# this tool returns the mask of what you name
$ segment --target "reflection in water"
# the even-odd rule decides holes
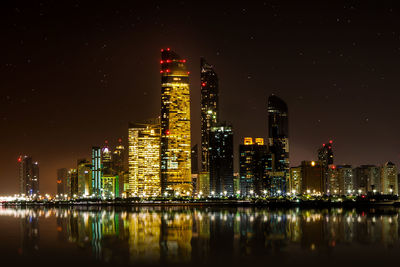
[[[262,257],[266,255],[294,249],[325,252],[333,251],[339,245],[383,245],[387,247],[399,245],[399,219],[398,210],[394,208],[364,211],[336,209],[315,210],[307,209],[286,209],[278,210],[251,208],[220,208],[150,207],[136,207],[127,209],[105,209],[94,208],[78,209],[20,209],[0,208],[0,216],[13,216],[20,219],[21,229],[21,243],[20,254],[29,256],[39,250],[39,227],[41,219],[56,218],[57,242],[67,242],[89,252],[91,259],[115,263],[147,263],[151,264],[170,263],[223,263],[227,258],[233,260]]]

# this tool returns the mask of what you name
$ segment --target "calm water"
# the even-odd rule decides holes
[[[47,209],[43,208],[19,209],[0,207],[0,248],[2,260],[11,261],[19,265],[29,264],[47,266],[51,264],[70,266],[131,265],[221,265],[249,266],[255,264],[265,266],[275,264],[279,266],[297,265],[354,266],[398,263],[400,259],[399,209],[395,208],[364,209],[360,210],[332,209],[313,210],[305,209],[231,208],[157,207],[138,207],[122,209],[79,208],[63,209]]]

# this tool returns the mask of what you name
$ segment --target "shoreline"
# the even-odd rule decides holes
[[[173,201],[93,201],[85,201],[45,202],[6,202],[0,203],[0,207],[53,207],[57,208],[62,207],[186,207],[259,207],[272,207],[293,208],[297,207],[302,208],[338,208],[343,207],[347,208],[368,207],[400,207],[400,201],[382,201],[378,202],[362,201],[345,201],[341,202],[319,201],[302,201],[298,202],[288,201],[256,201],[246,200],[242,201],[238,200],[231,201],[227,200],[223,201],[178,201]]]

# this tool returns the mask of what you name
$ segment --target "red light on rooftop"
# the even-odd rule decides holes
[[[171,63],[171,60],[166,60],[167,63]]]
[[[119,138],[118,141],[120,143],[122,143],[122,138]]]
[[[21,163],[22,162],[22,158],[21,155],[18,159],[18,162]]]
[[[163,73],[165,71],[161,70],[160,73]]]
[[[203,86],[201,87],[205,87],[206,85],[207,84],[203,82],[201,85]]]
[[[329,143],[332,144],[333,142],[334,141],[330,140]]]
[[[167,48],[167,51],[170,51],[170,48]]]
[[[160,64],[163,64],[165,62],[162,60],[161,59]]]
[[[325,145],[327,144],[323,144],[323,147],[327,146]]]
[[[186,63],[186,60],[185,59],[180,62],[185,63]]]
[[[171,70],[167,69],[166,72],[169,73],[170,71]]]
[[[165,51],[163,50],[165,49],[161,49],[161,52]]]
[[[108,140],[105,140],[105,144],[108,144]]]

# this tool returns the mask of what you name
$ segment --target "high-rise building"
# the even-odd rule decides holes
[[[168,48],[161,50],[161,149],[161,183],[162,193],[178,195],[192,195],[191,167],[191,135],[190,104],[189,73],[186,68],[186,59],[181,59],[179,55]]]
[[[288,108],[286,103],[282,99],[272,94],[268,99],[268,121],[269,141],[268,143],[271,156],[270,168],[271,168],[267,182],[267,190],[272,194],[277,194],[278,190],[282,194],[286,193],[286,184],[290,177],[289,154],[289,141],[288,118]]]
[[[34,162],[30,156],[20,156],[18,159],[19,167],[20,189],[20,194],[24,194],[25,196],[32,197],[39,195],[39,167],[38,162]]]
[[[356,190],[357,193],[365,194],[370,191],[369,190],[370,188],[369,184],[371,185],[375,185],[375,179],[374,174],[376,175],[376,173],[372,173],[370,172],[373,171],[375,166],[371,165],[361,165],[363,166],[356,167],[353,172],[354,172],[354,182],[355,180],[354,186]],[[379,188],[374,188],[377,189]]]
[[[342,195],[350,195],[355,193],[355,188],[354,173],[353,169],[351,165],[340,165],[336,166],[338,178],[339,188],[339,194]]]
[[[92,176],[92,194],[96,197],[100,197],[102,194],[102,190],[101,186],[102,184],[101,180],[102,176],[102,157],[101,152],[102,152],[100,147],[92,147],[92,162],[91,166]]]
[[[340,190],[339,183],[339,177],[338,170],[336,166],[332,164],[328,166],[328,169],[325,168],[325,164],[324,167],[324,171],[326,186],[326,193],[329,195],[335,195],[339,194]]]
[[[329,188],[329,174],[333,172],[328,167],[334,163],[333,151],[332,146],[333,146],[333,142],[331,139],[328,143],[324,143],[322,147],[318,150],[318,159],[322,164],[324,168],[324,173],[325,187],[327,191],[331,191]]]
[[[192,147],[191,152],[191,170],[192,174],[197,174],[199,173],[198,162],[198,145],[196,144]]]
[[[333,152],[332,145],[333,147],[333,142],[331,139],[328,143],[324,143],[322,147],[318,150],[318,160],[323,164],[321,165],[327,166],[332,165],[334,162]]]
[[[69,194],[71,197],[72,198],[77,198],[78,196],[78,178],[77,169],[69,169],[68,174],[69,179],[68,179],[70,182],[70,190],[71,190]]]
[[[371,192],[375,194],[376,193],[381,192],[381,169],[380,167],[371,165],[369,168],[369,173],[367,183],[367,192]]]
[[[225,195],[229,196],[233,195],[233,135],[232,126],[228,125],[225,123],[211,128],[209,142],[210,147],[209,156],[209,160],[210,193],[216,196]]]
[[[381,190],[382,194],[389,194],[398,195],[398,173],[397,168],[395,164],[391,162],[387,162],[382,166],[381,171]]]
[[[201,170],[204,172],[209,172],[209,153],[210,147],[209,142],[211,127],[217,126],[218,120],[219,111],[218,109],[219,103],[218,96],[219,98],[218,77],[213,66],[207,63],[205,59],[201,58],[200,66],[201,70],[200,74],[201,88]]]
[[[81,197],[86,197],[92,194],[92,187],[91,189],[92,184],[91,177],[92,177],[91,170],[91,166],[90,162],[85,159],[81,159],[77,161],[77,166],[78,186],[78,196]]]
[[[245,137],[243,144],[239,145],[239,176],[240,174],[241,195],[250,196],[254,194],[259,196],[264,194],[264,190],[266,190],[267,168],[268,147],[264,144],[264,138],[255,138],[255,142],[252,137]]]
[[[210,179],[209,172],[200,172],[198,177],[197,184],[197,195],[201,197],[206,197],[210,195]]]
[[[108,140],[106,140],[104,145],[101,150],[101,157],[102,169],[102,173],[105,175],[112,175],[113,173],[113,168],[112,151],[110,147],[109,148]]]
[[[305,194],[322,195],[325,193],[324,172],[324,168],[321,162],[317,161],[304,161],[301,163],[302,175],[301,173],[302,180],[301,185],[302,189],[302,193]]]
[[[301,194],[302,190],[301,191],[302,172],[302,167],[300,166],[296,167],[292,167],[290,170],[290,172],[289,189],[291,194]]]
[[[153,123],[141,124],[140,123],[130,124],[129,129],[129,175],[129,190],[130,196],[149,197],[159,196],[161,192],[160,167],[160,126],[159,121],[154,121]]]
[[[118,139],[118,143],[117,145],[113,151],[112,158],[112,167],[114,175],[118,176],[119,185],[119,197],[122,195],[125,190],[124,187],[124,182],[125,184],[124,178],[125,166],[124,162],[125,154],[125,148],[123,144],[122,143],[122,139],[120,138]]]
[[[68,171],[66,168],[62,168],[57,170],[57,195],[60,197],[64,197],[65,195],[69,195],[68,190],[67,178],[68,176]]]

